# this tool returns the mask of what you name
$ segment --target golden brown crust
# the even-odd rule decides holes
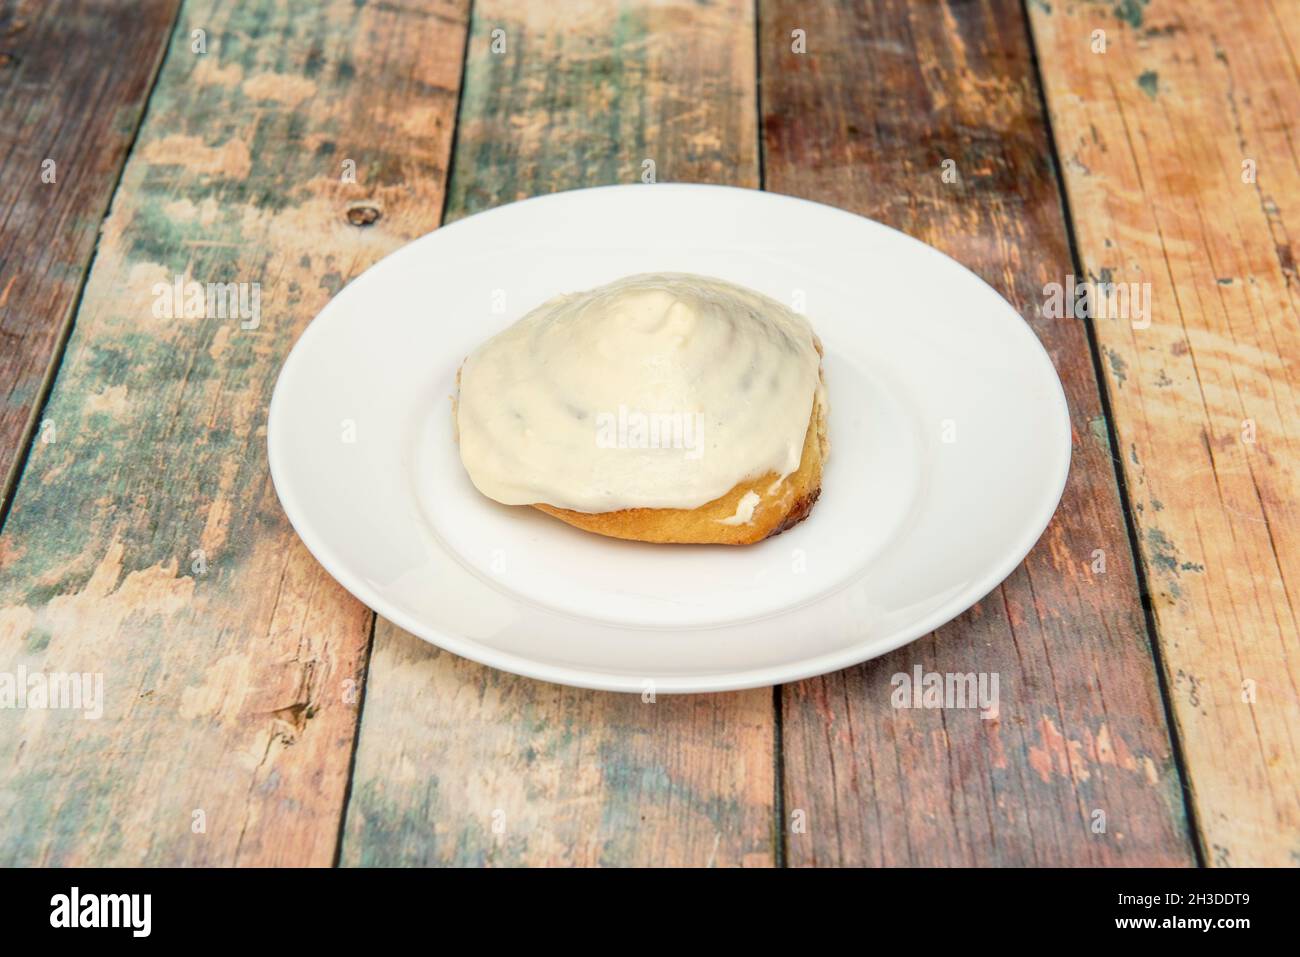
[[[807,517],[819,495],[823,462],[829,448],[826,432],[826,410],[819,394],[814,402],[799,469],[772,487],[779,477],[773,473],[741,483],[721,497],[694,509],[666,509],[634,508],[602,513],[583,513],[542,504],[532,506],[580,529],[610,537],[647,542],[744,545],[758,542],[793,527]],[[735,516],[742,498],[751,490],[761,497],[750,522],[740,524],[723,524],[722,520]]]

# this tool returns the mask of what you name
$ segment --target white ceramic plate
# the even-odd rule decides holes
[[[660,184],[595,188],[530,199],[455,222],[398,250],[344,288],[309,326],[284,365],[271,403],[268,436],[270,469],[285,512],[311,552],[346,589],[391,621],[442,648],[497,668],[555,682],[620,691],[699,692],[768,685],[828,672],[883,654],[938,627],[987,594],[1016,567],[1044,530],[1064,490],[1072,437],[1063,390],[1045,351],[1016,311],[975,275],[941,253],[886,226],[831,207],[769,193],[722,187]],[[805,311],[824,343],[831,447],[819,501],[806,522],[754,547],[664,546],[623,542],[585,534],[531,509],[503,507],[478,495],[463,471],[453,439],[450,399],[458,366],[473,348],[549,297],[646,271],[690,271],[740,283]]]

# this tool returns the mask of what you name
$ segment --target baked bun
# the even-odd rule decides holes
[[[505,504],[531,506],[580,529],[615,538],[658,543],[749,544],[771,537],[805,519],[820,495],[822,466],[828,452],[827,407],[821,375],[821,347],[806,320],[776,301],[727,282],[683,274],[646,274],[547,302],[472,353],[460,370],[455,410],[462,462],[475,486],[488,497]]]
[[[805,520],[820,495],[822,465],[830,448],[826,435],[826,408],[820,396],[815,402],[804,443],[799,470],[782,478],[771,472],[755,480],[741,482],[723,496],[694,509],[665,509],[635,508],[603,513],[584,513],[538,503],[532,506],[582,530],[616,538],[657,543],[748,545],[776,535]],[[737,517],[747,517],[749,521],[732,521]]]

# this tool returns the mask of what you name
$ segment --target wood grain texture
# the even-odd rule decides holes
[[[718,695],[660,696],[649,702],[636,695],[593,692],[512,676],[435,649],[381,618],[377,624],[341,863],[368,866],[719,866],[771,864],[773,844],[773,710],[771,690]]]
[[[1021,9],[1009,0],[918,5],[900,0],[859,3],[764,2],[759,12],[767,187],[861,212],[937,246],[982,276],[1018,308],[1046,346],[1064,382],[1074,425],[1073,466],[1058,514],[1024,563],[989,597],[931,636],[877,661],[783,689],[786,837],[791,864],[1040,865],[1188,864],[1194,862],[1084,325],[1042,315],[1043,287],[1072,271],[1070,253]],[[1001,710],[996,720],[983,720],[976,710],[897,709],[892,706],[893,676],[918,666],[925,672],[998,674]],[[791,50],[794,30],[804,30],[806,53]],[[944,160],[955,161],[956,181],[943,180]],[[1094,570],[1096,549],[1105,552],[1105,573]]]
[[[1151,284],[1150,326],[1123,317],[1098,319],[1096,325],[1160,641],[1207,862],[1215,866],[1300,864],[1300,657],[1296,612],[1300,604],[1300,408],[1300,288],[1294,243],[1300,231],[1300,67],[1300,4],[1290,0],[1249,3],[1215,0],[1189,4],[1142,0],[1117,6],[1055,1],[1030,7],[1084,268],[1115,282]],[[1106,31],[1106,52],[1093,52],[1093,30]]]
[[[20,459],[36,423],[32,422],[72,314],[72,307],[89,264],[97,234],[171,32],[179,0],[149,0],[133,5],[92,3],[85,0],[8,0],[0,5],[0,514],[12,488]]]
[[[457,151],[447,212],[448,221],[503,203],[566,189],[642,181],[645,160],[653,160],[656,181],[758,186],[754,48],[752,8],[741,0],[721,0],[713,5],[676,0],[587,0],[561,5],[487,0],[474,6],[474,32],[459,124]],[[501,31],[502,54],[492,53],[493,31]]]
[[[0,669],[103,674],[103,717],[94,721],[68,710],[10,711],[0,725],[0,864],[328,864],[333,859],[357,718],[355,685],[361,680],[372,615],[331,580],[293,535],[272,491],[264,451],[267,404],[279,366],[299,332],[344,282],[389,251],[436,225],[443,194],[467,13],[460,1],[390,5],[263,0],[237,4],[197,1],[185,4],[135,150],[127,163],[45,415],[55,424],[56,438],[35,444],[0,543]],[[175,279],[260,284],[260,325],[246,328],[239,318],[159,316],[159,289]],[[346,160],[355,161],[356,183],[341,182]]]
[[[774,862],[774,714],[770,689],[709,696],[659,696],[657,700],[565,688],[503,674],[438,651],[381,619],[377,626],[343,849],[345,864],[661,865],[765,865]],[[644,159],[654,159],[657,179],[758,185],[752,7],[738,0],[706,5],[676,0],[648,3],[519,4],[488,0],[475,4],[448,219],[537,193],[641,180]],[[491,52],[494,30],[503,30],[504,53]]]

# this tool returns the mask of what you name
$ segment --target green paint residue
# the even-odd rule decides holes
[[[1114,349],[1107,349],[1107,356],[1112,373],[1115,377],[1118,384],[1122,385],[1126,382],[1127,366],[1123,358]]]
[[[1119,19],[1135,29],[1140,28],[1143,22],[1144,10],[1150,0],[1121,0],[1114,8],[1114,14]]]
[[[1152,528],[1147,531],[1146,537],[1150,552],[1150,559],[1153,565],[1177,576],[1179,569],[1179,562],[1173,544],[1161,530]]]
[[[1103,416],[1097,416],[1089,419],[1089,430],[1101,446],[1110,452],[1109,438],[1105,420]]]
[[[1138,76],[1137,81],[1140,88],[1153,100],[1157,97],[1158,87],[1158,75],[1156,71],[1148,70]]]
[[[52,634],[49,630],[40,628],[33,628],[29,633],[27,637],[28,652],[39,652],[45,650],[48,646],[52,638]]]

